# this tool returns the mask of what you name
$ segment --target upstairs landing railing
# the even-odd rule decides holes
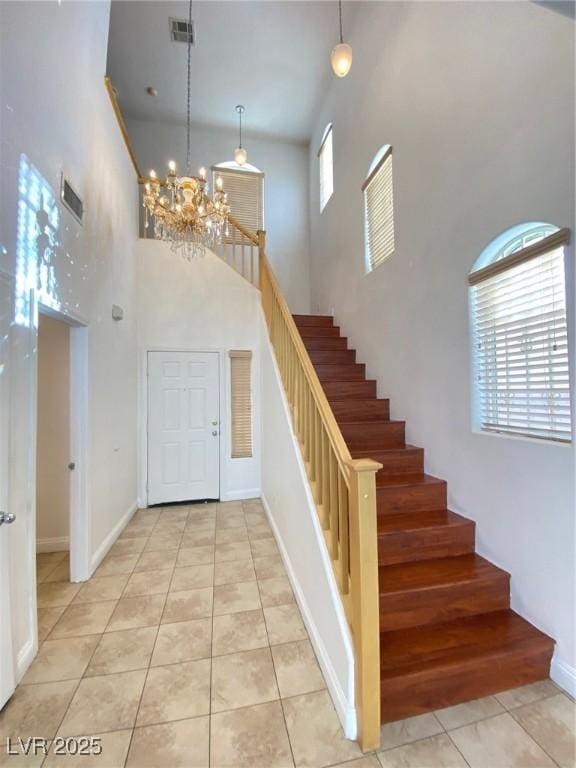
[[[379,608],[376,494],[376,473],[382,465],[370,459],[353,459],[345,442],[308,353],[265,253],[265,232],[251,233],[230,216],[232,234],[237,230],[251,247],[247,267],[250,275],[256,274],[253,256],[256,247],[258,258],[257,272],[263,308],[277,362],[291,411],[294,431],[299,441],[313,495],[342,600],[353,638],[355,657],[356,704],[358,719],[358,738],[363,751],[378,748],[380,739],[380,677]],[[235,264],[244,264],[239,258],[241,245],[237,240]],[[227,242],[229,264],[234,258],[234,248]]]

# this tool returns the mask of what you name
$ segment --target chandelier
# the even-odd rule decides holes
[[[188,20],[187,85],[187,136],[186,175],[178,176],[175,161],[169,161],[166,179],[159,179],[153,169],[144,184],[143,205],[145,212],[145,226],[147,230],[152,222],[154,238],[169,242],[173,251],[181,251],[186,258],[190,259],[203,252],[204,248],[213,248],[217,242],[221,241],[227,230],[228,213],[230,209],[220,176],[216,180],[216,188],[210,197],[206,176],[206,170],[202,167],[196,176],[191,174],[191,86],[192,0],[190,0]]]

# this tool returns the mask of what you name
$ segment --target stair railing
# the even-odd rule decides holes
[[[222,239],[215,247],[215,251],[218,256],[253,285],[258,287],[259,283],[258,267],[259,263],[259,243],[258,236],[251,232],[230,215],[228,222],[226,233]]]
[[[345,442],[308,353],[265,253],[265,232],[251,233],[230,216],[231,226],[240,230],[258,249],[258,269],[262,303],[271,341],[292,414],[294,431],[299,441],[316,506],[354,642],[355,659],[356,705],[358,720],[358,739],[363,750],[368,751],[378,747],[380,739],[380,668],[378,562],[376,501],[376,473],[382,466],[371,459],[353,459]]]

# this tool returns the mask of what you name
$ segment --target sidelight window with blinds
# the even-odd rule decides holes
[[[248,230],[255,232],[264,228],[264,210],[263,206],[264,174],[256,170],[239,170],[235,163],[233,168],[222,165],[212,166],[212,189],[216,189],[216,178],[222,178],[224,192],[226,192],[231,214]]]
[[[571,441],[571,406],[565,282],[564,248],[569,238],[569,230],[558,230],[548,225],[528,225],[524,232],[518,227],[510,231],[514,236],[500,238],[489,260],[483,255],[469,276],[473,341],[473,362],[475,393],[475,422],[482,431],[497,432],[565,442]]]
[[[230,351],[231,407],[231,458],[247,458],[253,456],[252,435],[252,406],[251,371],[252,353],[248,351]]]
[[[362,187],[364,200],[366,259],[366,267],[368,272],[376,268],[394,253],[395,246],[394,223],[393,188],[392,147],[386,144],[375,157],[368,175]]]
[[[330,123],[325,130],[321,144],[318,151],[319,169],[320,212],[322,212],[332,195],[334,190],[333,179],[333,130]]]

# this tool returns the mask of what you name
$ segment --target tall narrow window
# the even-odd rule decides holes
[[[333,193],[333,134],[331,123],[325,130],[321,145],[318,152],[319,164],[320,209],[321,212],[326,205]]]
[[[395,246],[394,225],[392,149],[390,145],[384,145],[374,159],[367,177],[362,187],[364,198],[365,226],[366,260],[367,271],[373,270],[394,253]]]
[[[246,458],[252,456],[252,404],[251,381],[251,367],[252,353],[248,351],[230,351],[231,377],[231,405],[232,427],[231,454],[232,458]]]
[[[223,189],[226,193],[232,216],[238,220],[243,226],[253,232],[264,229],[264,203],[263,198],[264,174],[252,166],[245,165],[241,168],[235,163],[223,163],[212,167],[212,188],[215,189],[217,177],[222,177]]]
[[[565,281],[564,246],[568,241],[569,232],[541,223],[532,223],[513,228],[505,233],[483,252],[469,276],[473,341],[473,355],[475,403],[474,414],[477,427],[483,431],[506,433],[566,442],[571,440],[571,412]]]

